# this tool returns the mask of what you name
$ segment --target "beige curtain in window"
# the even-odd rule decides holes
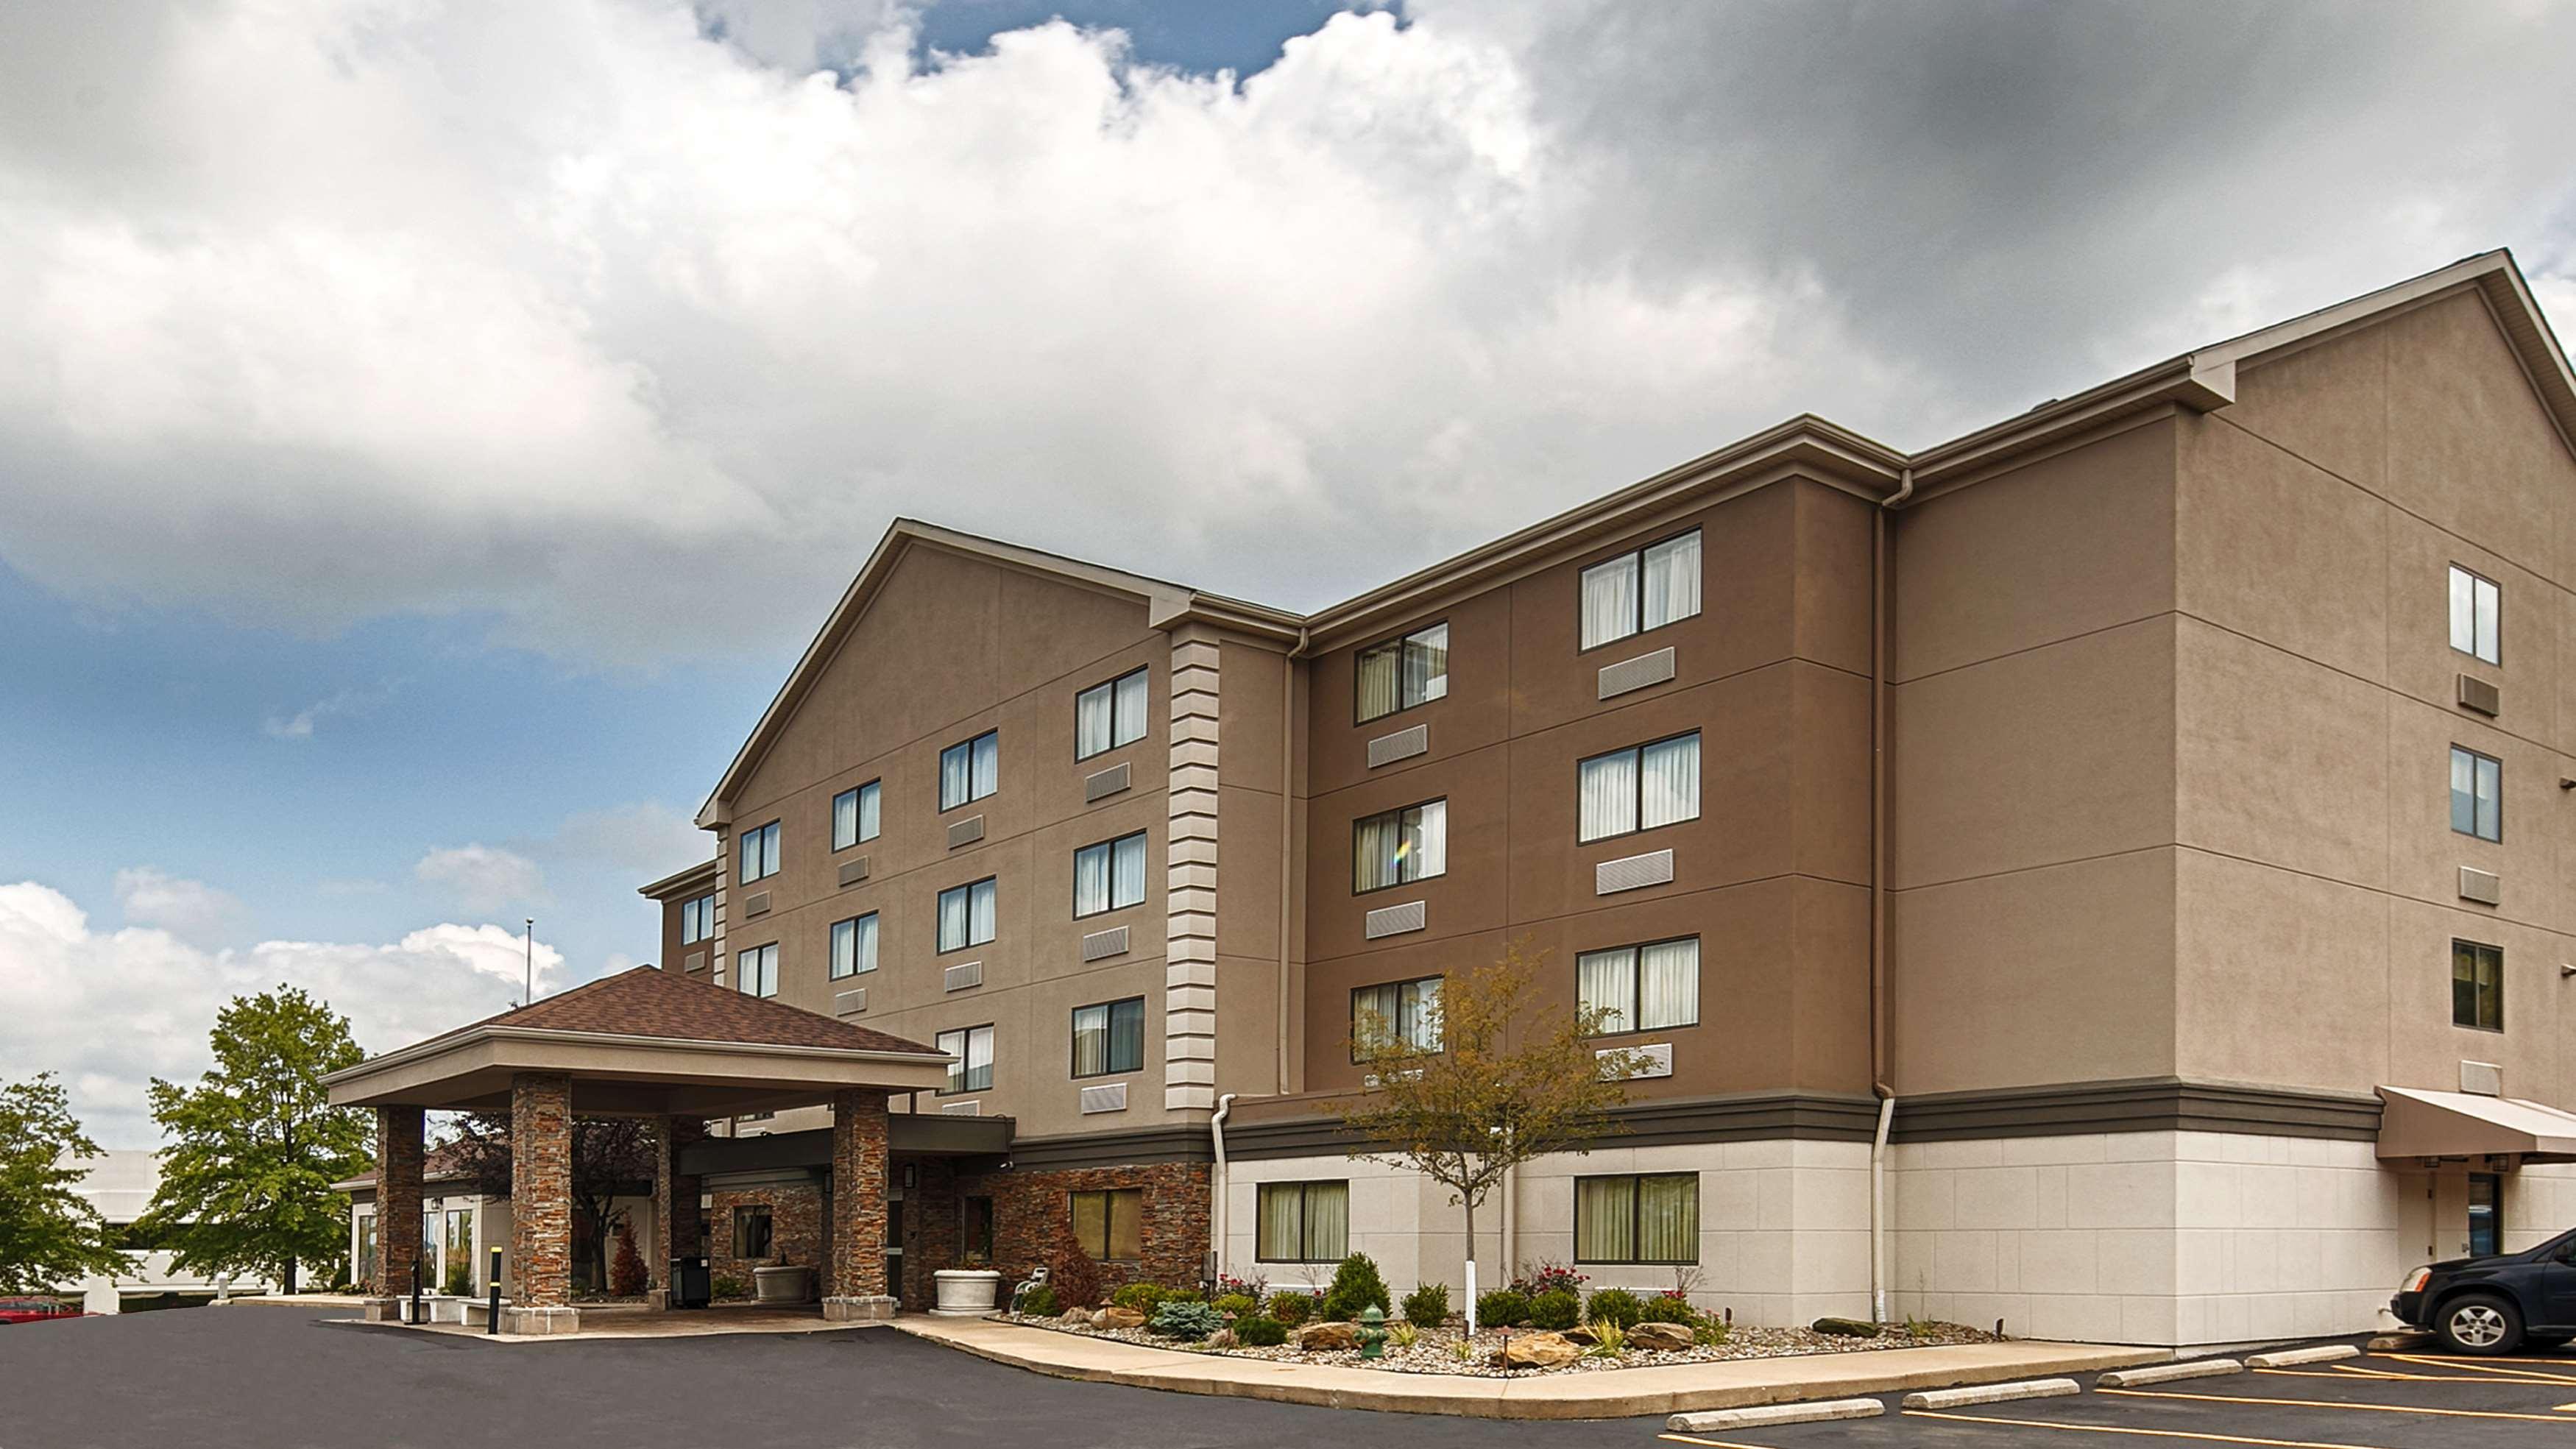
[[[1305,1255],[1309,1260],[1338,1262],[1348,1254],[1348,1182],[1314,1182],[1306,1185],[1305,1198],[1306,1232]]]
[[[1694,1024],[1698,1021],[1699,973],[1699,941],[1694,938],[1645,946],[1640,951],[1638,1022],[1646,1030]]]
[[[1403,646],[1400,640],[1364,652],[1357,657],[1358,691],[1358,717],[1364,721],[1394,712],[1399,706],[1399,689]]]
[[[1635,1201],[1636,1179],[1629,1177],[1601,1177],[1576,1179],[1576,1257],[1578,1262],[1625,1262],[1635,1260]]]
[[[1109,1258],[1121,1260],[1141,1259],[1142,1190],[1138,1189],[1125,1189],[1109,1192]]]
[[[1086,1253],[1098,1257],[1112,1256],[1107,1253],[1107,1193],[1079,1192],[1070,1195],[1070,1210],[1075,1243]]]
[[[1261,1184],[1258,1195],[1256,1258],[1263,1261],[1297,1261],[1301,1255],[1303,1216],[1302,1185],[1294,1183]]]
[[[1642,1177],[1636,1180],[1637,1206],[1636,1257],[1642,1261],[1695,1263],[1698,1259],[1697,1174]]]

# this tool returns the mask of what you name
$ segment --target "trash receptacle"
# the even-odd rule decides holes
[[[710,1304],[711,1288],[708,1257],[700,1256],[672,1258],[670,1265],[670,1305],[675,1308],[704,1308]]]

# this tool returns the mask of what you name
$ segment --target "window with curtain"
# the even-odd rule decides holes
[[[681,903],[681,941],[684,945],[696,943],[713,935],[713,918],[715,898],[712,894]]]
[[[1116,839],[1079,848],[1074,856],[1074,916],[1079,918],[1139,905],[1145,899],[1146,833],[1141,831]]]
[[[1581,647],[1586,649],[1691,617],[1701,612],[1701,535],[1696,529],[1583,569],[1580,578]]]
[[[1077,693],[1077,760],[1089,758],[1144,738],[1146,727],[1148,669],[1141,667],[1117,678]]]
[[[987,731],[979,736],[944,749],[940,759],[939,810],[945,811],[994,794],[998,787],[998,731]]]
[[[1579,819],[1578,842],[1585,843],[1695,819],[1700,815],[1700,734],[1696,732],[1584,759],[1578,765]]]
[[[1698,1173],[1582,1177],[1575,1179],[1575,1261],[1579,1264],[1693,1264],[1699,1261]]]
[[[768,1258],[772,1254],[773,1235],[772,1209],[767,1205],[739,1205],[734,1210],[733,1256],[739,1259],[752,1260]]]
[[[834,796],[832,811],[832,849],[837,851],[877,837],[880,823],[880,781],[871,781]]]
[[[1131,1188],[1069,1193],[1069,1210],[1076,1244],[1088,1255],[1099,1261],[1134,1261],[1141,1258],[1142,1189]]]
[[[948,1083],[937,1095],[989,1090],[993,1083],[994,1045],[994,1026],[987,1024],[969,1028],[938,1032],[933,1045],[940,1051],[956,1058],[948,1067]]]
[[[2454,745],[2450,750],[2451,804],[2451,827],[2455,832],[2490,841],[2501,841],[2501,762],[2495,758]]]
[[[1442,622],[1361,650],[1355,657],[1358,722],[1363,723],[1446,696],[1447,688],[1448,624]]]
[[[1072,1077],[1080,1078],[1135,1072],[1143,1070],[1145,1001],[1142,996],[1079,1007],[1072,1012]]]
[[[780,822],[774,820],[763,826],[743,832],[738,836],[739,878],[741,883],[749,883],[775,875],[780,870]]]
[[[1338,1262],[1348,1254],[1348,1184],[1346,1180],[1260,1184],[1258,1191],[1256,1219],[1256,1261],[1291,1263]]]
[[[1695,1025],[1698,1020],[1699,974],[1699,939],[1695,937],[1581,953],[1577,958],[1578,1000],[1583,1011],[1601,1010],[1606,1013],[1595,1034],[1604,1035]]]
[[[875,971],[877,966],[878,914],[873,912],[861,916],[837,922],[831,928],[830,978],[837,979]]]
[[[1384,1058],[1442,1051],[1439,1003],[1442,978],[1435,976],[1408,981],[1384,983],[1354,989],[1351,1000],[1352,1059],[1355,1063]]]
[[[773,997],[777,994],[779,948],[776,942],[738,952],[736,959],[736,986],[741,993],[761,997]]]
[[[937,897],[938,932],[936,949],[942,953],[988,943],[995,937],[996,879],[989,878],[944,890]]]
[[[1446,799],[1431,801],[1357,819],[1353,825],[1354,893],[1362,893],[1444,874],[1446,847]]]
[[[2453,649],[2492,664],[2500,662],[2500,588],[2494,582],[2454,564],[2449,568],[2450,644]]]
[[[2502,951],[2500,947],[2455,939],[2453,943],[2453,1008],[2455,1025],[2492,1030],[2502,1030]]]

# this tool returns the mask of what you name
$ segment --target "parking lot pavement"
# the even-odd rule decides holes
[[[2152,1444],[2237,1444],[2282,1449],[2417,1449],[2417,1445],[2566,1446],[2576,1442],[2576,1355],[2563,1350],[2500,1358],[2463,1358],[2432,1351],[2376,1352],[2345,1360],[2116,1391],[2089,1387],[2080,1395],[1946,1411],[1904,1411],[1891,1398],[1886,1416],[1732,1435],[1660,1434],[1666,1442],[1746,1449],[1875,1449],[1879,1446],[1959,1445],[1987,1449],[2073,1449],[2086,1444],[2143,1449]]]

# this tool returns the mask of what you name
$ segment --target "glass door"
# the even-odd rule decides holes
[[[893,1195],[887,1205],[885,1232],[885,1269],[886,1291],[900,1306],[903,1295],[903,1280],[904,1204],[900,1195]]]
[[[2496,1255],[2501,1252],[2502,1223],[2500,1175],[2472,1173],[2468,1175],[2468,1250],[2471,1257]]]

